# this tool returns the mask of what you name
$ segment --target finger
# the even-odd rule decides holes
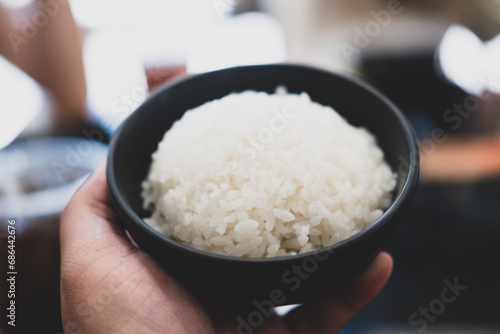
[[[128,240],[123,230],[114,223],[119,219],[112,206],[106,182],[105,166],[103,162],[73,196],[62,215],[60,223],[61,263],[61,276],[67,288],[82,289],[75,283],[84,282],[94,282],[94,277],[97,273],[126,268],[125,263],[136,257],[139,252]]]
[[[376,257],[364,272],[338,294],[313,305],[304,305],[291,311],[285,318],[288,325],[292,330],[293,333],[315,334],[328,333],[335,333],[341,330],[348,321],[377,295],[386,283],[392,270],[393,264],[393,260],[389,254],[382,252]]]

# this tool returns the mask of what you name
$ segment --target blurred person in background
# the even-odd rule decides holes
[[[49,94],[53,102],[52,128],[54,133],[61,134],[70,134],[82,128],[86,123],[85,109],[86,93],[86,87],[82,55],[82,36],[73,18],[69,4],[67,0],[36,0],[24,8],[8,10],[0,5],[0,54],[17,66],[39,83]],[[3,111],[1,112],[15,112],[15,110]]]

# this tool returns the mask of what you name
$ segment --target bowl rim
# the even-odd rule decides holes
[[[332,254],[341,249],[347,248],[350,244],[368,239],[374,233],[387,227],[387,223],[399,212],[412,197],[418,184],[419,172],[419,152],[416,138],[409,123],[395,104],[388,99],[384,94],[362,79],[350,73],[340,73],[326,70],[306,65],[289,63],[239,66],[189,76],[174,80],[155,89],[145,102],[136,109],[119,127],[111,139],[107,161],[106,174],[108,186],[114,206],[124,221],[123,227],[127,229],[128,225],[132,224],[153,239],[192,256],[220,262],[237,262],[251,264],[271,264],[300,261],[310,257],[326,253]],[[395,118],[403,133],[409,154],[409,165],[404,184],[399,193],[380,217],[371,224],[356,234],[342,241],[320,249],[300,254],[284,256],[257,258],[251,257],[241,257],[212,253],[194,248],[180,243],[160,233],[146,223],[129,205],[119,190],[114,171],[115,167],[114,158],[120,138],[123,134],[125,128],[131,125],[142,108],[147,107],[149,101],[157,98],[165,91],[174,86],[187,83],[198,78],[240,69],[254,69],[257,68],[286,68],[294,70],[303,70],[336,77],[352,83],[360,89],[373,95],[389,108]]]

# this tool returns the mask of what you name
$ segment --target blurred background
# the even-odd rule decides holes
[[[239,65],[292,62],[360,76],[382,91],[400,107],[412,124],[420,142],[422,175],[417,193],[404,223],[386,248],[396,260],[393,275],[383,292],[345,328],[343,333],[500,333],[500,101],[500,0],[302,0],[141,0],[0,0],[0,264],[1,270],[0,291],[6,291],[7,220],[16,220],[17,294],[17,333],[62,333],[59,304],[59,216],[72,194],[107,153],[107,143],[119,124],[159,86],[183,76]],[[449,284],[463,286],[452,301],[441,294]],[[12,332],[2,315],[1,332]],[[6,293],[1,292],[0,303],[6,305]]]

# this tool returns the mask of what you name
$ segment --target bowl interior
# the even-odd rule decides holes
[[[278,85],[283,85],[292,93],[307,92],[313,101],[332,107],[353,125],[367,128],[376,138],[385,155],[386,159],[394,171],[398,173],[398,184],[393,198],[398,198],[404,187],[408,188],[408,173],[416,177],[418,166],[418,156],[413,136],[402,116],[384,97],[360,80],[305,67],[293,65],[265,65],[233,68],[204,74],[188,78],[160,90],[135,111],[124,123],[114,136],[111,144],[109,161],[112,165],[112,175],[108,175],[108,181],[114,186],[115,194],[121,197],[122,209],[137,220],[150,214],[142,209],[141,182],[146,178],[151,161],[151,156],[166,132],[176,120],[180,119],[186,110],[196,107],[208,101],[220,98],[230,93],[251,90],[264,91],[272,94]]]

